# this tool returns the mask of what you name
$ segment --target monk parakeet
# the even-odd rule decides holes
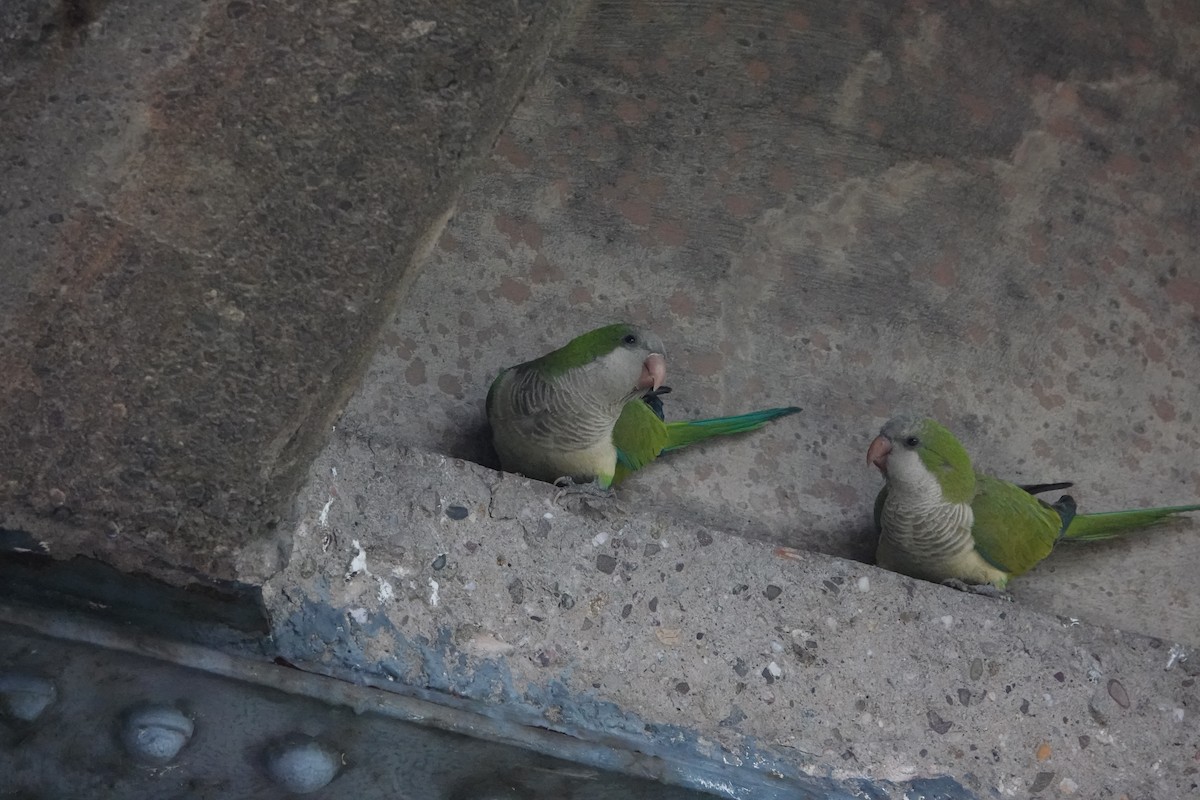
[[[867,458],[887,479],[875,503],[875,523],[880,535],[876,556],[878,566],[918,578],[960,586],[987,584],[1002,590],[1010,579],[1029,570],[1048,555],[1059,540],[1087,541],[1111,538],[1136,529],[1156,525],[1176,513],[1200,510],[1200,504],[1077,515],[1073,498],[1065,495],[1051,505],[1032,495],[1071,484],[1045,484],[1021,486],[975,472],[966,451],[949,430],[931,419],[898,417],[888,422],[869,446]]]
[[[797,407],[775,408],[737,416],[695,421],[664,422],[660,411],[666,368],[663,343],[655,334],[628,324],[614,324],[586,333],[544,356],[503,370],[491,385],[486,402],[487,415],[503,469],[552,483],[566,477],[580,484],[593,482],[606,489],[665,452],[716,436],[754,430],[773,419],[800,411]]]

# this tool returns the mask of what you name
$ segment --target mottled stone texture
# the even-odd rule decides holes
[[[171,576],[231,577],[231,554],[273,525],[344,399],[413,265],[436,232],[475,157],[490,146],[524,84],[570,16],[573,2],[524,2],[153,2],[6,3],[0,13],[3,166],[0,170],[0,423],[0,526],[34,531],[57,554],[88,552],[130,569]]]
[[[538,355],[596,324],[622,319],[653,325],[668,345],[670,417],[711,416],[794,402],[806,411],[744,438],[671,454],[622,487],[627,503],[759,538],[861,559],[871,558],[870,508],[881,479],[864,464],[865,447],[881,423],[899,409],[926,410],[956,430],[982,469],[1027,482],[1071,480],[1082,511],[1189,502],[1200,496],[1200,270],[1199,266],[1200,15],[1189,2],[996,3],[962,5],[870,2],[597,3],[506,126],[485,171],[465,196],[341,423],[375,440],[413,444],[492,464],[481,427],[486,387],[499,368]],[[1200,567],[1197,521],[1131,541],[1065,548],[1014,587],[1018,599],[1060,613],[1200,642],[1200,609],[1191,590]]]
[[[721,797],[741,800],[1030,798],[1191,798],[1198,790],[1198,654],[1144,637],[1051,617],[1024,606],[954,592],[856,562],[766,545],[679,520],[668,506],[655,513],[576,513],[564,508],[539,484],[436,454],[396,448],[338,431],[315,464],[300,497],[290,562],[263,588],[275,644],[290,663],[450,704],[467,704],[477,713],[663,759]]]

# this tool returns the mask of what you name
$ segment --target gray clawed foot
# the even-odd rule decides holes
[[[612,488],[602,488],[597,482],[577,483],[569,476],[564,476],[555,480],[554,485],[559,488],[554,497],[554,503],[566,510],[604,517],[609,512],[625,512]]]
[[[1000,600],[1011,602],[1013,598],[1009,593],[990,584],[968,584],[956,578],[952,578],[942,581],[942,585],[961,591]]]

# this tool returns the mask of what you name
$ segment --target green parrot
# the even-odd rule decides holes
[[[670,390],[662,385],[667,370],[663,344],[655,334],[628,324],[614,324],[588,332],[542,357],[503,370],[491,384],[485,408],[503,470],[554,483],[566,478],[577,484],[595,483],[605,490],[665,452],[716,436],[755,430],[772,419],[801,411],[797,407],[775,408],[732,417],[666,423],[662,417],[661,395]]]
[[[1111,538],[1133,530],[1155,525],[1178,513],[1200,510],[1199,504],[1077,515],[1074,500],[1067,494],[1051,505],[1032,495],[1064,487],[1071,484],[1042,484],[1021,486],[975,472],[966,451],[949,430],[933,420],[904,416],[890,420],[868,447],[867,462],[879,469],[887,481],[876,499],[874,517],[880,537],[875,558],[879,566],[917,578],[967,588],[986,584],[1002,591],[1010,579],[1026,572],[1047,556],[1058,541],[1089,541]]]

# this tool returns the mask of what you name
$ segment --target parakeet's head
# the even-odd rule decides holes
[[[950,431],[932,419],[909,416],[898,416],[887,422],[868,448],[867,461],[879,469],[887,480],[890,491],[921,491],[935,480],[946,502],[960,503],[969,501],[974,491],[974,474],[969,455]]]
[[[551,378],[573,370],[580,370],[592,384],[597,384],[616,397],[631,397],[641,392],[657,390],[665,381],[666,373],[665,350],[661,341],[655,333],[624,323],[606,326],[581,335],[562,347],[537,360],[538,368]]]

